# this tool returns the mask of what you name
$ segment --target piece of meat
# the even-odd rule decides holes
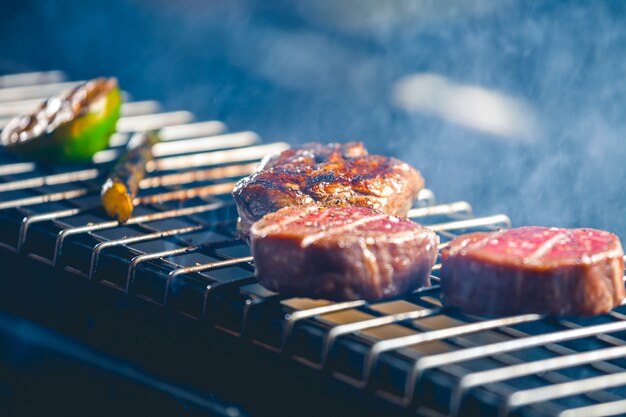
[[[269,289],[288,295],[335,300],[376,299],[407,293],[419,287],[430,285],[430,271],[436,259],[439,239],[435,232],[409,220],[392,216],[363,207],[355,206],[323,206],[309,205],[288,207],[267,215],[252,225],[250,236],[258,280]]]
[[[237,230],[244,236],[248,236],[250,225],[267,214],[288,206],[313,204],[330,205],[338,205],[349,204],[372,208],[392,215],[405,216],[410,208],[418,193],[424,187],[424,181],[419,172],[407,164],[394,158],[368,154],[361,143],[350,142],[343,144],[328,144],[310,143],[267,158],[261,163],[257,172],[239,181],[233,192],[240,219]]]
[[[327,161],[333,157],[341,156],[342,159],[363,157],[369,154],[361,142],[352,142],[323,144],[316,142],[307,143],[300,147],[292,148],[273,155],[269,155],[260,162],[257,171],[259,171],[277,166],[289,164],[303,166],[312,166],[321,162]]]
[[[441,287],[445,305],[458,307],[470,314],[485,315],[506,315],[526,313],[573,316],[585,316],[606,313],[620,304],[625,295],[623,279],[624,267],[622,246],[617,236],[605,231],[590,229],[566,229],[539,227],[524,227],[510,230],[487,233],[473,233],[457,237],[442,252]]]

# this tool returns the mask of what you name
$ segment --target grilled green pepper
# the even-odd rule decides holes
[[[130,140],[125,153],[120,158],[102,187],[101,196],[102,205],[109,216],[115,218],[121,222],[125,222],[131,217],[134,205],[134,201],[138,191],[139,183],[145,176],[147,163],[153,159],[152,146],[159,142],[159,136],[154,132],[149,133],[137,133]]]
[[[107,148],[110,136],[114,133],[121,107],[121,95],[115,78],[99,78],[87,82],[43,102],[34,112],[18,116],[10,121],[0,134],[0,142],[9,150],[41,162],[50,163],[88,162],[97,151]]]

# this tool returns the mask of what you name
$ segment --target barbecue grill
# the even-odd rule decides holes
[[[188,339],[222,340],[233,353],[265,351],[294,369],[340,388],[336,395],[376,402],[391,412],[428,416],[605,416],[626,413],[626,310],[621,307],[607,315],[590,318],[559,319],[530,314],[500,318],[481,318],[442,308],[438,286],[438,265],[433,269],[433,287],[420,289],[405,298],[373,302],[359,301],[332,303],[328,301],[283,297],[266,289],[255,281],[253,262],[247,245],[235,233],[236,211],[230,193],[237,179],[252,172],[261,156],[288,148],[286,142],[263,143],[254,132],[227,133],[225,124],[215,121],[195,121],[193,114],[185,111],[163,112],[156,101],[135,101],[125,92],[127,100],[110,148],[95,155],[92,165],[76,167],[44,167],[0,153],[0,244],[9,273],[2,277],[2,288],[17,292],[16,273],[27,267],[36,268],[47,289],[74,294],[107,311],[120,302],[139,310],[155,327],[174,319],[178,325],[200,330]],[[154,148],[156,158],[141,184],[135,214],[125,225],[106,218],[99,204],[99,191],[103,177],[133,132],[159,128],[163,141]],[[434,229],[440,235],[442,247],[459,233],[511,227],[507,215],[474,217],[470,203],[462,201],[438,204],[432,191],[423,190],[408,217]],[[0,76],[0,127],[15,113],[27,110],[41,99],[71,85],[60,71]],[[20,312],[36,310],[34,297],[22,302],[8,302],[4,294],[2,308],[13,308],[20,303]],[[56,310],[72,309],[71,304],[57,305]],[[123,339],[114,343],[121,350],[125,349]]]

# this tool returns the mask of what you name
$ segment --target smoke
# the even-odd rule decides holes
[[[363,140],[371,151],[401,157],[420,169],[440,201],[468,200],[479,214],[509,213],[514,223],[596,227],[615,231],[626,239],[624,145],[626,126],[626,4],[618,1],[566,2],[407,0],[280,0],[269,2],[260,0],[152,2],[134,0],[100,3],[68,0],[47,2],[23,1],[0,18],[0,70],[6,61],[30,69],[63,69],[76,79],[115,74],[137,99],[160,99],[167,110],[189,109],[202,118],[225,120],[232,130],[257,130],[266,141]],[[427,74],[439,81],[438,88],[423,96],[406,82]]]
[[[393,88],[392,101],[399,107],[407,110],[428,114],[465,127],[510,140],[523,141],[531,141],[537,138],[536,116],[531,108],[521,100],[479,87],[458,85],[443,77],[432,74],[415,74],[399,80]]]

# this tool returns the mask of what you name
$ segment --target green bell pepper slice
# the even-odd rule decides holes
[[[115,78],[99,78],[87,82],[45,101],[32,113],[18,116],[9,122],[0,135],[0,143],[10,151],[43,163],[77,163],[90,161],[95,153],[106,148],[113,133],[120,115],[122,97]]]

